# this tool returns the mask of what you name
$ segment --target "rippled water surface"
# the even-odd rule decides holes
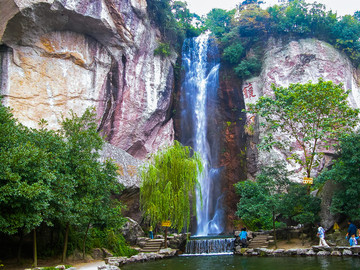
[[[204,256],[176,257],[152,262],[132,264],[120,267],[123,270],[159,270],[163,269],[176,270],[187,270],[191,269],[202,270],[210,270],[214,269],[225,270],[235,269],[244,270],[324,270],[356,270],[360,269],[360,258],[358,257],[305,257],[248,257],[228,255],[221,256]]]

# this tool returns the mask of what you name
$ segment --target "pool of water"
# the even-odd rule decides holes
[[[144,263],[131,264],[120,267],[123,270],[160,270],[164,269],[175,270],[226,270],[234,269],[243,270],[356,270],[360,269],[360,258],[356,257],[272,257],[248,257],[228,255],[224,255],[222,256],[183,256]]]

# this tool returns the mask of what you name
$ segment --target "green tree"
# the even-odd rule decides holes
[[[201,189],[198,180],[198,175],[202,173],[203,167],[201,158],[197,152],[193,152],[191,148],[182,145],[175,140],[173,145],[167,147],[153,155],[149,164],[143,168],[141,172],[142,182],[140,188],[140,198],[141,208],[144,212],[145,216],[150,218],[150,223],[154,226],[162,221],[171,220],[171,227],[181,231],[185,225],[187,231],[190,223],[191,207],[195,216],[196,213],[196,206],[195,201],[190,199],[196,196],[195,192],[196,188],[201,194]],[[165,237],[165,246],[167,241]]]
[[[360,168],[360,133],[356,132],[341,139],[339,146],[339,156],[335,161],[335,163],[330,170],[323,172],[316,180],[321,183],[328,181],[333,181],[339,185],[333,196],[330,211],[335,214],[340,213],[345,215],[354,220],[360,220],[360,214],[359,206],[360,196],[360,180],[359,176]]]
[[[275,228],[286,225],[284,223],[276,221],[276,216],[280,215],[287,219],[287,225],[296,222],[303,224],[309,224],[318,220],[318,213],[320,209],[320,199],[319,199],[308,194],[306,186],[291,182],[288,177],[289,175],[285,168],[285,164],[277,163],[272,166],[262,168],[255,181],[246,181],[237,183],[235,187],[237,194],[240,195],[240,200],[237,206],[237,210],[236,214],[243,220],[246,225],[253,229],[268,229],[272,228],[274,231],[274,237],[276,242]]]
[[[276,164],[271,167],[263,167],[257,176],[255,181],[248,180],[235,184],[235,188],[236,192],[240,197],[239,203],[237,205],[237,210],[236,215],[241,218],[248,227],[254,230],[263,229],[273,229],[274,233],[275,244],[276,246],[276,228],[285,225],[275,220],[275,218],[280,212],[283,195],[290,183],[287,172],[282,164]]]
[[[311,82],[304,84],[290,84],[288,88],[272,85],[272,89],[274,93],[273,97],[265,96],[261,97],[255,104],[249,104],[248,113],[256,113],[263,118],[264,122],[262,124],[267,128],[268,134],[264,139],[260,146],[264,149],[269,149],[275,144],[280,147],[288,149],[292,154],[289,158],[300,164],[306,170],[306,176],[310,177],[311,171],[317,161],[316,157],[321,157],[324,150],[332,146],[337,138],[343,134],[352,130],[359,121],[358,116],[360,110],[351,108],[348,103],[347,98],[350,90],[345,91],[342,84],[335,84],[330,81],[325,82],[321,77],[318,82],[314,84]],[[278,132],[289,135],[296,143],[303,153],[299,155],[294,152],[294,146],[287,140],[275,140],[273,136],[274,132]]]
[[[98,161],[100,157],[99,152],[103,148],[104,141],[97,130],[96,114],[93,108],[86,110],[81,117],[70,111],[70,118],[63,118],[61,132],[67,145],[66,171],[67,181],[70,185],[71,192],[66,193],[69,199],[69,203],[64,210],[64,205],[60,204],[56,206],[60,208],[62,215],[57,216],[60,222],[64,223],[66,228],[64,242],[62,261],[64,261],[66,257],[69,230],[71,226],[86,224],[86,231],[83,242],[83,252],[88,229],[92,223],[106,220],[111,212],[111,202],[110,197],[112,192],[120,193],[121,187],[116,178],[116,166],[109,160],[102,162]]]
[[[222,9],[214,8],[207,14],[205,22],[205,27],[211,31],[217,38],[221,38],[224,34],[229,32],[231,28],[231,19],[235,12],[235,9],[230,11],[227,11]]]
[[[18,253],[18,260],[20,258],[23,235],[33,231],[34,265],[37,265],[37,253],[36,230],[43,222],[50,223],[49,217],[51,214],[50,204],[52,199],[51,186],[56,180],[56,176],[53,165],[50,161],[52,154],[42,147],[34,137],[34,131],[18,123],[13,117],[8,108],[0,104],[0,208],[0,231],[7,234],[11,235],[19,233],[20,237],[20,241]]]

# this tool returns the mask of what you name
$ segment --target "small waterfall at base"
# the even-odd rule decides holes
[[[204,238],[200,239],[196,239],[190,240],[187,243],[185,253],[186,256],[193,255],[224,255],[228,254],[229,255],[233,254],[234,244],[234,242],[235,238],[225,238],[211,239]]]

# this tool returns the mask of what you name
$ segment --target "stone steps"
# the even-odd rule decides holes
[[[141,251],[144,252],[158,252],[161,248],[164,242],[164,240],[162,239],[152,239],[147,241],[144,247]]]
[[[268,248],[270,243],[274,242],[273,241],[273,236],[267,235],[269,234],[265,234],[263,235],[258,235],[252,239],[253,240],[249,243],[248,248]]]

